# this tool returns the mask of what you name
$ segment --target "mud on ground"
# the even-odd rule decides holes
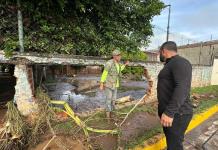
[[[124,148],[128,143],[132,141],[136,138],[142,135],[147,131],[151,129],[159,124],[159,118],[156,116],[158,115],[150,114],[147,112],[136,112],[131,115],[130,116],[122,126],[120,129],[121,133],[119,137],[116,135],[105,134],[101,134],[89,132],[90,134],[90,140],[89,145],[90,143],[93,149],[111,150],[115,149],[115,150],[120,146]],[[49,145],[47,149],[51,150],[68,149],[73,150],[88,149],[88,144],[84,141],[86,140],[82,131],[77,134],[76,133],[68,132],[70,134],[64,133],[65,134],[58,133],[57,139],[52,141]],[[122,116],[115,114],[114,113],[113,118],[109,123],[106,118],[102,118],[98,120],[92,120],[88,122],[87,123],[89,127],[91,127],[99,129],[114,129],[116,128],[116,124],[119,124],[122,120]],[[36,150],[43,149],[43,148],[49,141],[52,137],[53,136],[49,135],[47,136],[42,136],[41,139],[42,142],[34,148],[31,148],[31,150]],[[60,144],[61,142],[61,146],[64,148],[60,148]]]

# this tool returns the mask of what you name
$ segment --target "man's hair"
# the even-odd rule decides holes
[[[177,52],[177,46],[175,42],[171,41],[166,41],[168,42],[163,43],[161,47],[160,46],[160,51],[164,49],[168,49],[166,50]]]

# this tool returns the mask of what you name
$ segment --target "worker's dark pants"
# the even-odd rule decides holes
[[[181,115],[179,114],[175,114],[173,122],[172,127],[163,127],[164,133],[166,137],[167,145],[167,150],[183,150],[183,146],[184,134],[192,118],[192,114],[185,114]]]

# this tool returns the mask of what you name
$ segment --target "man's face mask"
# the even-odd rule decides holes
[[[160,53],[159,58],[161,62],[165,62],[166,59],[165,58],[162,53],[162,51],[160,51]]]

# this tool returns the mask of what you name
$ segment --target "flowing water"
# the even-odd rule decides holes
[[[75,77],[72,82],[67,82],[69,81],[67,77],[62,77],[57,79],[56,82],[48,83],[46,83],[46,88],[47,86],[49,96],[53,99],[56,100],[62,100],[66,101],[73,107],[76,112],[85,112],[90,111],[97,108],[104,108],[105,106],[105,99],[106,97],[104,91],[100,91],[98,87],[93,88],[84,92],[81,92],[77,93],[76,90],[78,87],[73,83],[84,82],[84,81],[88,83],[92,81],[98,81],[99,83],[100,77],[92,76],[81,76],[79,77]],[[122,89],[118,90],[118,94],[117,98],[119,98],[130,95],[133,99],[140,99],[145,93],[147,86],[147,85],[146,81],[130,81],[125,80],[121,83]]]

